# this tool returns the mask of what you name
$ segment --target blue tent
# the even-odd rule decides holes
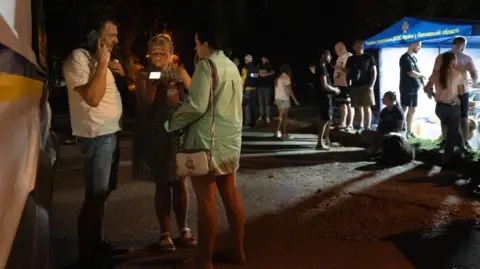
[[[406,17],[380,33],[364,41],[365,49],[373,49],[387,47],[405,47],[409,42],[422,41],[422,46],[427,47],[450,47],[452,39],[457,36],[463,36],[467,39],[468,47],[473,47],[480,48],[480,21],[462,20],[426,20],[410,17]]]

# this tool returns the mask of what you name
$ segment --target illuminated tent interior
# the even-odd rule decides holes
[[[416,56],[418,60],[418,66],[423,74],[429,77],[433,69],[434,63],[436,56],[450,49],[453,38],[457,36],[464,36],[467,40],[467,47],[465,52],[472,57],[478,70],[480,70],[480,21],[450,20],[424,20],[410,17],[406,17],[380,33],[364,41],[365,49],[378,49],[378,60],[380,95],[381,97],[385,91],[395,91],[399,97],[399,80],[400,74],[399,59],[407,50],[408,43],[416,41],[422,41],[422,48]],[[423,93],[423,89],[419,89],[419,95],[418,106],[416,111],[414,124],[413,128],[415,133],[422,138],[438,138],[441,134],[439,121],[435,114],[435,101],[430,99]],[[478,108],[474,110],[475,89],[471,89],[471,104],[472,108],[471,112],[478,110],[480,113],[480,101],[477,106]],[[472,146],[480,146],[480,139],[476,134],[471,142]]]

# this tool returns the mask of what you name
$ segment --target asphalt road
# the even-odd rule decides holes
[[[296,135],[291,142],[274,141],[269,133],[245,133],[241,164],[238,174],[238,189],[243,199],[247,221],[246,247],[248,262],[243,266],[219,265],[215,268],[326,268],[480,268],[480,259],[476,250],[480,244],[480,239],[475,221],[480,213],[480,203],[465,197],[460,187],[453,186],[454,176],[440,173],[438,167],[428,167],[420,163],[414,163],[400,167],[374,170],[366,160],[361,148],[335,148],[328,152],[314,151],[315,137],[307,135]],[[158,229],[153,208],[154,186],[149,182],[135,181],[130,178],[130,142],[127,138],[122,141],[122,161],[118,188],[108,201],[105,223],[105,237],[118,246],[130,248],[133,252],[119,268],[160,268],[160,260],[191,257],[191,250],[178,250],[174,255],[164,256],[142,249],[157,240]],[[61,266],[74,262],[76,255],[76,220],[83,197],[81,160],[74,146],[62,146],[60,166],[56,174],[53,211],[53,229],[56,266]],[[191,202],[189,219],[190,227],[196,231],[195,195],[190,191]],[[217,200],[222,234],[227,229],[226,220],[221,203]],[[226,240],[222,235],[218,238],[220,247]]]

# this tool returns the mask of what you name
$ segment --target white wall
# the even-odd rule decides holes
[[[379,70],[380,80],[380,96],[382,97],[386,91],[393,91],[397,93],[397,97],[400,98],[399,89],[400,74],[399,59],[407,50],[406,46],[405,48],[386,48],[382,49],[378,59],[382,64]],[[422,48],[416,56],[418,62],[418,66],[421,72],[428,77],[429,77],[433,69],[435,59],[440,50],[437,48]],[[419,91],[418,105],[415,116],[416,119],[427,118],[435,115],[435,101],[428,99],[427,95],[423,93],[423,87]],[[478,52],[480,56],[480,50]]]
[[[16,37],[18,38],[18,36],[17,32],[15,28],[15,15],[16,0],[2,0],[2,2],[0,5],[0,14],[4,19],[9,26]]]

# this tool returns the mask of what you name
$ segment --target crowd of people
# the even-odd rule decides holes
[[[252,55],[246,55],[243,67],[239,70],[239,60],[230,60],[212,27],[199,25],[194,37],[197,56],[195,69],[192,78],[174,56],[174,43],[168,34],[158,34],[148,41],[148,66],[135,69],[135,94],[137,103],[133,143],[132,178],[152,181],[155,185],[154,207],[160,228],[157,246],[159,251],[172,252],[177,249],[172,236],[171,217],[172,209],[180,232],[179,243],[185,247],[197,247],[196,266],[202,269],[211,269],[218,226],[215,198],[217,188],[225,207],[232,238],[232,248],[226,257],[235,262],[244,263],[246,259],[244,251],[244,216],[241,201],[236,190],[235,181],[240,159],[242,128],[252,128],[259,122],[271,123],[274,116],[273,105],[277,107],[279,118],[275,136],[282,139],[288,139],[288,114],[292,101],[299,106],[293,87],[291,68],[283,64],[277,73],[266,57],[262,57],[260,66],[254,65]],[[110,194],[116,187],[120,150],[117,134],[121,130],[122,102],[115,79],[126,75],[121,63],[110,55],[118,40],[118,24],[113,19],[100,19],[92,26],[87,43],[72,52],[64,63],[63,72],[67,86],[72,130],[84,160],[85,182],[85,198],[78,221],[79,262],[88,268],[106,256],[122,254],[121,250],[116,249],[102,238],[104,206]],[[451,156],[456,145],[466,151],[469,146],[463,133],[468,107],[468,81],[465,74],[469,72],[475,87],[477,80],[477,72],[471,58],[463,52],[467,41],[459,36],[453,40],[451,51],[439,55],[435,61],[435,67],[428,81],[418,67],[415,55],[421,49],[421,42],[412,42],[399,61],[400,71],[400,98],[393,92],[386,92],[382,99],[384,107],[380,114],[375,143],[369,152],[378,153],[387,135],[405,133],[407,138],[414,137],[412,125],[420,88],[437,101],[436,113],[441,120],[445,150],[443,162],[445,168],[451,167]],[[341,41],[333,47],[337,57],[332,80],[329,70],[333,56],[329,50],[324,50],[317,61],[310,65],[310,88],[318,93],[318,111],[319,121],[317,150],[326,150],[331,146],[330,133],[332,125],[332,102],[336,102],[340,111],[336,129],[361,132],[372,127],[372,108],[375,104],[374,88],[377,78],[377,67],[374,57],[364,52],[363,41],[354,41],[351,54]],[[179,163],[177,157],[182,152],[207,152],[207,173],[193,173],[189,176],[179,175],[179,167],[195,170],[192,166],[198,156],[189,158],[185,164]],[[198,238],[187,225],[188,203],[187,180],[191,181],[196,197],[198,212]]]
[[[154,209],[160,227],[156,246],[159,252],[172,252],[177,249],[172,238],[171,214],[173,210],[180,233],[179,244],[185,247],[198,247],[195,262],[198,269],[213,269],[212,259],[218,226],[215,199],[217,188],[225,207],[232,237],[232,248],[225,258],[238,263],[245,263],[244,245],[244,216],[241,202],[235,186],[236,174],[239,164],[241,143],[243,82],[236,65],[223,53],[221,44],[213,27],[199,24],[194,38],[198,61],[192,77],[179,65],[172,62],[174,46],[171,36],[162,34],[152,37],[148,44],[149,65],[137,71],[135,89],[137,105],[133,143],[132,178],[152,181],[155,185]],[[122,107],[121,97],[115,83],[115,77],[126,75],[122,66],[110,53],[118,42],[118,25],[112,18],[99,19],[92,27],[87,43],[70,54],[64,64],[63,71],[67,86],[72,130],[84,160],[85,184],[85,197],[78,220],[79,268],[94,268],[109,256],[123,254],[123,250],[117,249],[103,239],[103,219],[105,202],[116,187],[120,150],[117,134],[121,127]],[[187,224],[188,209],[187,176],[178,174],[182,164],[194,172],[188,177],[196,195],[198,214],[198,240]],[[208,152],[207,173],[195,172],[197,168],[191,166],[192,159],[183,164],[176,162],[180,152]],[[193,158],[200,156],[184,153]]]

